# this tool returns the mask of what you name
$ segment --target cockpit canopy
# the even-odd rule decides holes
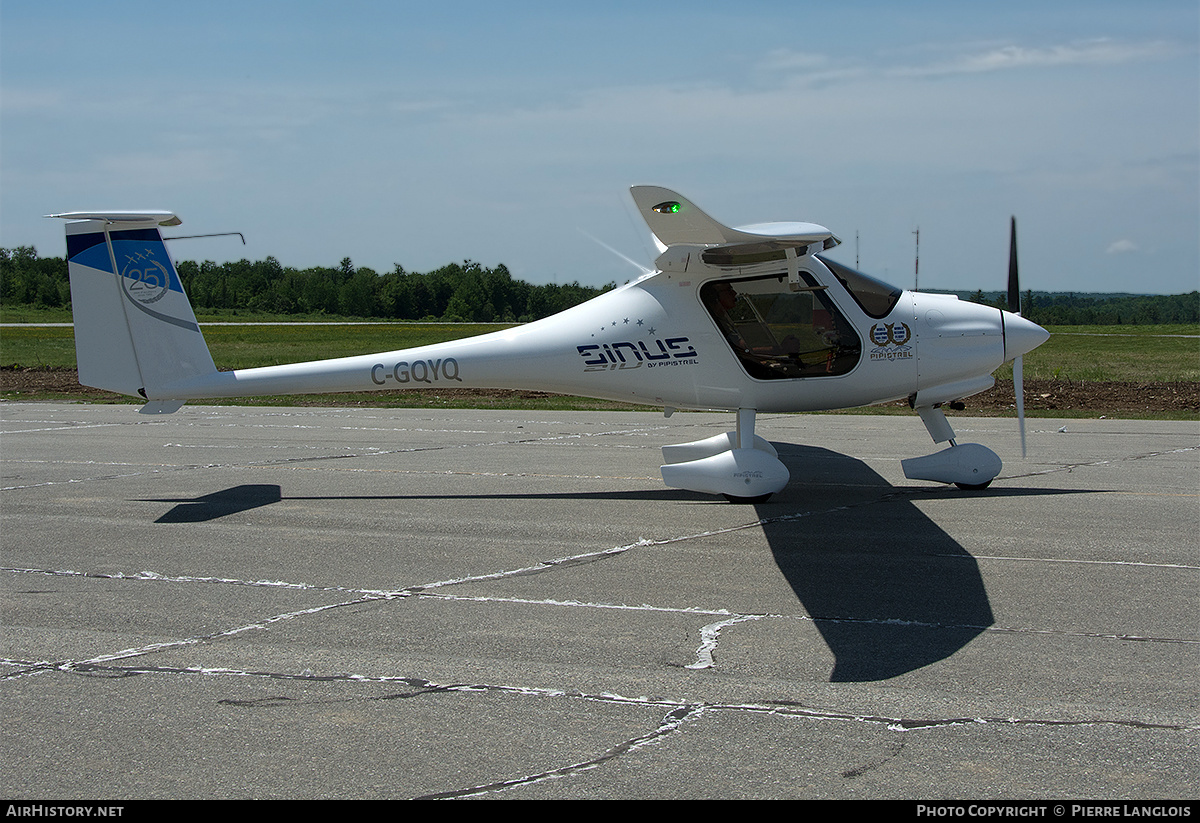
[[[753,378],[764,380],[840,375],[850,372],[859,362],[862,346],[859,336],[811,274],[800,271],[801,284],[793,285],[786,273],[710,281],[701,287],[699,297],[746,372]]]

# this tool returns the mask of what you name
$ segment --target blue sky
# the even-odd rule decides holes
[[[654,250],[627,194],[631,183],[673,187],[728,225],[803,219],[828,226],[846,241],[833,256],[898,285],[913,287],[914,229],[920,228],[920,287],[1000,290],[1005,282],[1009,214],[1019,220],[1022,286],[1050,291],[1176,293],[1200,289],[1200,7],[1195,1],[1091,2],[606,3],[583,9],[567,3],[238,2],[161,3],[0,1],[0,246],[34,245],[43,256],[63,255],[62,225],[40,216],[56,211],[165,207],[182,215],[181,233],[243,231],[247,239],[188,240],[172,245],[177,259],[276,259],[289,266],[335,265],[346,256],[362,267],[424,271],[467,258],[534,282],[622,283],[638,272],[591,237],[648,266]]]

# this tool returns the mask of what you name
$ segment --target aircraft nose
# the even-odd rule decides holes
[[[1002,311],[1005,353],[1004,357],[1006,362],[1033,350],[1048,340],[1050,334],[1042,327],[1014,313]]]

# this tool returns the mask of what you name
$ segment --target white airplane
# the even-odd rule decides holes
[[[755,433],[756,413],[831,410],[908,399],[936,443],[951,443],[933,455],[901,461],[906,477],[983,489],[1000,473],[1002,462],[993,451],[979,444],[958,444],[941,407],[994,386],[993,370],[1014,359],[1020,424],[1024,441],[1019,359],[1048,339],[1048,332],[1016,314],[1015,234],[1010,265],[1009,312],[945,296],[904,291],[819,255],[841,242],[829,229],[810,223],[769,223],[730,228],[714,220],[682,196],[659,186],[634,186],[632,196],[660,248],[656,271],[557,315],[500,332],[411,349],[293,364],[218,372],[159,230],[182,222],[171,212],[74,212],[47,216],[65,219],[80,383],[148,400],[142,413],[173,413],[188,400],[266,395],[451,387],[539,390],[662,407],[668,416],[678,408],[736,412],[736,429],[712,438],[663,448],[662,478],[670,487],[722,495],[734,502],[760,502],[786,486],[790,474],[769,442]]]

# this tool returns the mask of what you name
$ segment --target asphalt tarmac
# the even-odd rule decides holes
[[[917,416],[760,415],[758,433],[776,444],[793,480],[767,503],[748,507],[662,485],[660,446],[700,439],[731,428],[731,415],[700,414],[200,407],[152,418],[130,406],[0,403],[2,594],[0,617],[0,796],[11,798],[624,798],[1189,799],[1200,795],[1200,425],[1190,422],[1032,419],[1023,461],[1014,420],[952,418],[959,440],[993,447],[1007,464],[989,490],[972,493],[903,478],[899,459],[936,451]]]

